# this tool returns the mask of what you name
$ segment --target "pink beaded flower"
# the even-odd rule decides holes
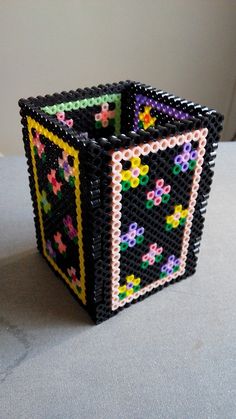
[[[146,269],[148,266],[153,265],[156,263],[159,263],[163,258],[163,254],[162,256],[163,251],[163,247],[159,247],[158,248],[157,243],[151,243],[149,246],[149,251],[145,254],[142,257],[141,269]]]
[[[152,208],[154,206],[158,206],[162,203],[166,204],[167,203],[169,202],[170,198],[171,185],[165,185],[164,180],[162,179],[156,179],[156,182],[155,189],[152,190],[147,192],[146,195],[147,196],[146,207],[148,209]]]
[[[50,174],[47,175],[47,177],[49,181],[49,186],[50,190],[52,190],[54,194],[61,198],[61,189],[62,183],[57,181],[56,176],[56,170],[52,168]]]
[[[55,245],[57,248],[59,252],[59,253],[64,254],[66,253],[67,246],[63,243],[62,238],[62,234],[60,232],[56,232],[58,233],[54,234],[54,240],[56,244]]]
[[[73,119],[66,119],[65,112],[58,112],[56,115],[58,120],[63,123],[63,124],[68,126],[70,129],[73,125]]]
[[[109,110],[109,105],[108,103],[104,103],[101,105],[101,109],[100,113],[96,114],[95,115],[96,127],[98,128],[102,128],[100,127],[106,128],[113,119],[114,121],[115,115],[115,110]]]
[[[39,158],[43,160],[45,160],[46,156],[44,151],[45,147],[46,146],[42,144],[40,140],[40,134],[36,131],[34,135],[32,140],[34,145],[34,152],[36,156],[37,154]]]

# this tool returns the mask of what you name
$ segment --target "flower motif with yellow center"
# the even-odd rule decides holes
[[[166,231],[169,231],[173,229],[173,228],[177,228],[179,225],[181,226],[185,224],[187,216],[188,216],[188,209],[183,209],[182,205],[176,205],[174,208],[174,212],[173,214],[166,217],[166,223],[165,227]]]
[[[140,285],[141,279],[139,278],[134,278],[136,277],[132,274],[133,275],[126,276],[126,284],[119,287],[119,299],[122,300],[126,297],[127,297],[140,290]]]
[[[149,180],[149,176],[147,174],[149,171],[149,167],[148,165],[144,165],[141,163],[141,159],[138,157],[134,157],[130,160],[131,166],[129,170],[123,170],[121,171],[122,183],[121,181],[122,186],[122,190],[125,191],[129,190],[131,186],[131,188],[136,188],[139,184],[141,185],[145,185],[147,184]]]
[[[139,112],[139,128],[143,128],[146,130],[147,128],[155,126],[156,117],[151,116],[150,111],[151,113],[152,107],[150,106],[144,106],[144,110],[143,112]]]

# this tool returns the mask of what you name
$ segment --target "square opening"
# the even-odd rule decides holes
[[[147,86],[132,82],[121,82],[116,84],[100,87],[73,91],[35,99],[35,104],[39,111],[48,117],[50,116],[55,123],[65,127],[78,136],[82,135],[84,138],[88,138],[96,140],[100,138],[107,138],[124,134],[129,135],[130,132],[139,132],[147,131],[157,137],[155,131],[165,128],[181,129],[180,125],[181,121],[193,120],[201,115],[195,107],[191,107],[189,103],[164,92],[159,90],[151,89]]]

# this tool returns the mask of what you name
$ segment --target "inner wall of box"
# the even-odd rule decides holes
[[[90,138],[108,137],[112,135],[118,135],[126,132],[126,123],[121,122],[128,119],[132,122],[129,130],[136,131],[140,129],[156,128],[160,125],[164,126],[168,123],[174,123],[174,121],[187,119],[190,115],[179,109],[174,108],[159,101],[141,94],[130,95],[128,90],[122,93],[107,94],[98,97],[83,99],[71,102],[64,102],[42,108],[43,111],[50,115],[55,116],[59,123],[72,127],[79,133],[83,133]],[[126,106],[127,98],[129,99],[129,107]]]

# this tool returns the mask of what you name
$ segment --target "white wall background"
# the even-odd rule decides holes
[[[37,0],[0,0],[0,90],[1,94],[0,107],[1,122],[0,137],[0,151],[4,154],[22,154],[23,150],[17,102],[19,98],[88,86],[100,83],[131,79],[139,80],[217,109],[227,115],[223,139],[229,139],[236,127],[232,106],[236,106],[233,94],[236,71],[236,0]]]

